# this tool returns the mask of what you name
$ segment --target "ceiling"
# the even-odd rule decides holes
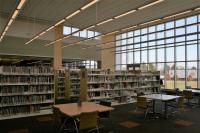
[[[54,34],[53,29],[45,35],[34,41],[29,45],[25,47],[24,43],[51,25],[70,14],[79,9],[91,1],[92,0],[27,0],[24,6],[20,12],[18,17],[15,21],[6,35],[7,35],[4,39],[0,44],[0,54],[16,54],[20,55],[23,54],[45,56],[53,57],[53,46],[45,47],[44,44],[48,43],[54,40]],[[200,0],[165,0],[165,1],[143,10],[138,11],[134,13],[107,23],[96,27],[91,30],[98,32],[106,33],[130,26],[138,24],[156,19],[200,6]],[[98,3],[88,8],[65,22],[64,25],[69,26],[76,27],[81,29],[121,14],[127,11],[138,8],[156,0],[100,0]],[[93,40],[81,45],[68,47],[63,49],[63,56],[67,58],[74,58],[93,59],[100,60],[100,52],[96,46],[90,49],[83,50],[82,47],[85,47],[85,45],[93,45],[101,42],[98,40]],[[0,0],[0,33],[2,30],[10,14],[14,9],[18,1],[19,0]],[[63,41],[65,45],[84,39],[84,38],[75,37],[71,37]]]

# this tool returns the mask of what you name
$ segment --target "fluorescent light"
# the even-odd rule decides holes
[[[22,8],[22,7],[26,1],[27,0],[21,0],[18,6],[17,7],[18,10]]]
[[[162,19],[158,19],[154,20],[140,24],[141,26],[145,25],[156,22],[160,21]]]
[[[10,19],[8,23],[8,27],[9,26],[12,24],[13,20],[14,19]]]
[[[89,27],[84,30],[88,30],[95,27],[95,25],[93,25]]]
[[[11,18],[14,19],[15,19],[17,15],[19,12],[19,10],[15,10]]]
[[[137,25],[133,26],[122,29],[122,31],[124,31],[134,28],[138,27],[136,26]]]
[[[6,32],[8,30],[9,26],[6,26],[5,30],[4,31]]]
[[[62,20],[56,23],[55,26],[57,26],[64,22],[65,20],[66,19],[62,19]]]
[[[78,10],[76,11],[67,17],[65,18],[68,19],[69,19],[74,16],[81,12],[82,11]]]
[[[66,36],[62,39],[66,39],[70,37],[70,35]]]
[[[181,15],[188,13],[189,13],[193,10],[189,10],[184,12],[179,13],[169,16],[163,18],[163,19],[167,19]]]
[[[45,31],[41,33],[38,35],[41,36],[47,32]]]
[[[56,42],[54,40],[53,42],[46,44],[43,46],[48,46]]]
[[[93,1],[82,7],[81,10],[84,10],[89,7],[98,2],[100,0],[93,0]]]
[[[6,32],[5,30],[2,34],[3,37],[6,33]]]
[[[113,18],[106,20],[101,22],[97,24],[98,26],[108,22],[113,20]]]
[[[45,31],[49,31],[55,27],[53,26],[52,26]]]
[[[150,3],[144,6],[137,8],[140,10],[141,10],[154,5],[164,1],[165,0],[157,0],[157,1]]]
[[[127,12],[123,14],[119,15],[113,18],[118,19],[119,18],[130,14],[136,12],[136,10],[132,10],[132,11]]]
[[[114,31],[109,33],[108,33],[102,36],[114,34],[120,31]]]
[[[40,37],[38,36],[40,35],[37,36],[33,38],[34,40]]]
[[[62,38],[59,39],[54,42],[58,42],[62,40]]]
[[[195,11],[200,10],[200,7],[194,9]]]

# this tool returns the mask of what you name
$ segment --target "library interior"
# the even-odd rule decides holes
[[[87,132],[98,133],[170,133],[199,133],[200,129],[200,0],[0,0],[0,133],[83,133]]]

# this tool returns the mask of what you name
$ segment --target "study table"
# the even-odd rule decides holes
[[[160,94],[147,94],[149,95],[144,95],[139,97],[147,97],[145,98],[149,99],[153,101],[153,112],[155,115],[155,101],[160,101],[164,102],[164,115],[166,119],[167,117],[167,103],[177,99],[181,97],[181,96],[172,95]]]
[[[198,106],[200,106],[200,89],[185,89],[186,91],[190,91],[194,94],[198,95]]]
[[[62,104],[54,105],[54,109],[55,108],[59,109],[60,112],[65,115],[74,119],[75,119],[83,113],[98,112],[98,113],[110,111],[114,110],[114,108],[101,105],[93,103],[94,102],[83,102],[82,101],[81,106],[77,106],[79,105],[76,103],[72,103]],[[66,124],[67,118],[66,119],[61,126],[61,127],[60,131],[64,126]],[[76,128],[76,129],[78,133],[78,129],[75,121],[74,121]]]
[[[80,115],[81,113],[85,113],[94,112],[96,111],[100,113],[103,112],[111,111],[115,109],[114,108],[101,105],[93,103],[94,102],[82,102],[82,105],[80,106],[79,107],[77,103],[73,103],[63,104],[54,105],[54,107],[60,110],[60,112],[70,117],[76,117]]]

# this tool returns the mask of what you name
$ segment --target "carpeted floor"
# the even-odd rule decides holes
[[[114,124],[111,124],[111,121],[106,121],[106,120],[101,122],[102,127],[100,130],[101,133],[107,133],[111,132],[118,133],[199,133],[200,131],[200,107],[196,108],[187,108],[178,113],[177,112],[175,116],[168,118],[170,119],[158,118],[154,119],[150,118],[144,119],[144,114],[143,112],[139,110],[140,111],[135,112],[135,108],[133,104],[129,104],[125,105],[115,106],[115,110],[111,112],[112,122]],[[37,117],[33,117],[17,119],[0,121],[0,133],[56,133],[60,131],[58,129],[59,125],[54,124],[52,117],[50,116],[41,116]]]

